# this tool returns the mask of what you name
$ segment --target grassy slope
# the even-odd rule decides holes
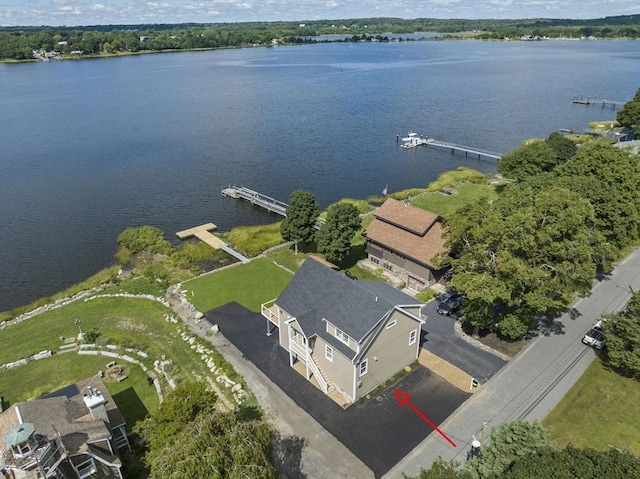
[[[187,290],[190,301],[201,311],[207,311],[219,307],[232,301],[237,302],[254,312],[259,312],[261,303],[269,301],[277,297],[289,281],[292,275],[284,269],[279,267],[266,258],[261,258],[246,264],[237,266],[208,274],[187,282],[183,284],[183,288]]]
[[[95,328],[101,332],[101,341],[125,347],[132,347],[148,354],[149,358],[144,361],[149,368],[164,355],[175,364],[173,374],[176,379],[201,377],[209,375],[208,369],[197,353],[186,345],[177,332],[183,325],[167,322],[163,315],[172,311],[155,301],[130,298],[100,298],[90,301],[78,301],[64,307],[49,311],[26,321],[0,330],[0,364],[15,361],[43,350],[57,351],[62,344],[61,337],[73,337],[79,332],[73,321],[77,318],[82,319],[81,327],[85,332]],[[83,379],[105,369],[106,357],[97,358],[70,353],[60,354],[10,370],[4,370],[0,375],[0,393],[10,402],[44,394],[69,383]],[[140,399],[148,411],[157,408],[157,399],[152,399],[156,389],[148,387],[145,375],[139,367],[131,365],[128,372],[129,377],[124,383],[107,385],[111,393],[120,392],[120,388],[134,388],[121,396],[127,400],[118,404],[130,424],[139,417],[140,409]]]
[[[598,450],[606,450],[612,447],[628,450],[636,455],[640,455],[640,415],[637,408],[640,403],[640,384],[636,381],[622,377],[604,368],[599,360],[595,360],[575,385],[543,421],[543,425],[549,430],[554,441],[561,447],[570,444],[582,448],[588,447]]]
[[[461,183],[455,187],[456,193],[448,195],[438,192],[431,192],[415,198],[411,201],[412,205],[431,211],[440,215],[446,219],[459,209],[467,204],[477,202],[484,197],[490,200],[496,198],[497,194],[493,185],[470,183]]]

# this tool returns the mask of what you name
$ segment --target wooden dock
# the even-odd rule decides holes
[[[270,212],[273,212],[281,216],[286,217],[287,203],[282,202],[266,195],[242,186],[236,186],[234,185],[222,190],[222,196],[245,200]]]
[[[576,95],[573,99],[573,104],[590,105],[601,105],[602,108],[609,107],[613,109],[623,106],[626,102],[606,100],[607,99],[599,99],[594,96],[589,96],[585,98],[583,95]]]
[[[451,155],[457,154],[464,154],[465,157],[477,157],[478,160],[498,161],[502,155],[498,153],[486,150],[479,149],[457,144],[430,139],[424,146],[429,147],[435,147],[450,150]]]
[[[188,229],[180,231],[176,233],[177,237],[181,240],[191,237],[195,237],[201,241],[215,249],[220,249],[228,253],[240,261],[244,263],[250,262],[250,259],[235,250],[229,245],[211,233],[211,231],[217,229],[216,225],[212,223],[207,223],[205,224]]]

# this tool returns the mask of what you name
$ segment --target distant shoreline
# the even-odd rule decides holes
[[[522,42],[526,43],[556,41],[586,41],[590,42],[597,41],[620,41],[624,40],[635,41],[640,41],[640,38],[633,38],[621,37],[601,39],[575,38],[562,37],[556,38],[546,37],[538,39],[507,38],[499,39],[488,39],[469,36],[463,34],[450,35],[437,33],[441,36],[426,37],[415,39],[408,39],[399,35],[397,39],[391,39],[384,42],[368,41],[362,40],[358,42],[345,41],[341,39],[331,40],[320,40],[316,42],[271,44],[229,46],[180,49],[152,50],[146,50],[134,52],[122,52],[93,54],[89,55],[59,54],[48,60],[33,58],[19,60],[7,58],[0,58],[0,63],[10,64],[67,61],[73,61],[116,58],[152,54],[225,50],[252,48],[294,47],[315,44],[342,43],[395,43],[437,41],[466,41],[499,42]],[[432,32],[416,32],[409,35],[426,34]],[[333,33],[319,36],[334,37]],[[397,35],[391,33],[374,35]],[[349,34],[343,37],[348,38]]]

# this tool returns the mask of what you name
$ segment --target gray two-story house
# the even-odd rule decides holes
[[[420,345],[420,310],[422,303],[382,282],[353,280],[310,258],[304,263],[278,298],[262,305],[262,315],[267,318],[267,331],[275,333],[276,326],[280,346],[288,351],[290,367],[298,364],[308,380],[314,378],[326,395],[337,390],[349,403],[353,403],[417,359]]]

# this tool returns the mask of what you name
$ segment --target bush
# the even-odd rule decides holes
[[[125,247],[120,247],[115,255],[116,262],[121,265],[128,265],[131,261],[131,252]]]
[[[94,344],[101,335],[101,334],[96,328],[92,328],[92,329],[84,333],[83,334],[83,338],[85,343]]]
[[[168,254],[173,251],[173,247],[164,239],[164,235],[162,231],[155,227],[147,225],[135,228],[131,227],[124,230],[119,236],[117,241],[119,245],[125,247],[133,254],[137,254],[145,250],[152,254],[159,253]]]
[[[420,301],[425,303],[429,301],[434,298],[437,294],[433,289],[428,288],[423,291],[416,296],[416,298]]]

